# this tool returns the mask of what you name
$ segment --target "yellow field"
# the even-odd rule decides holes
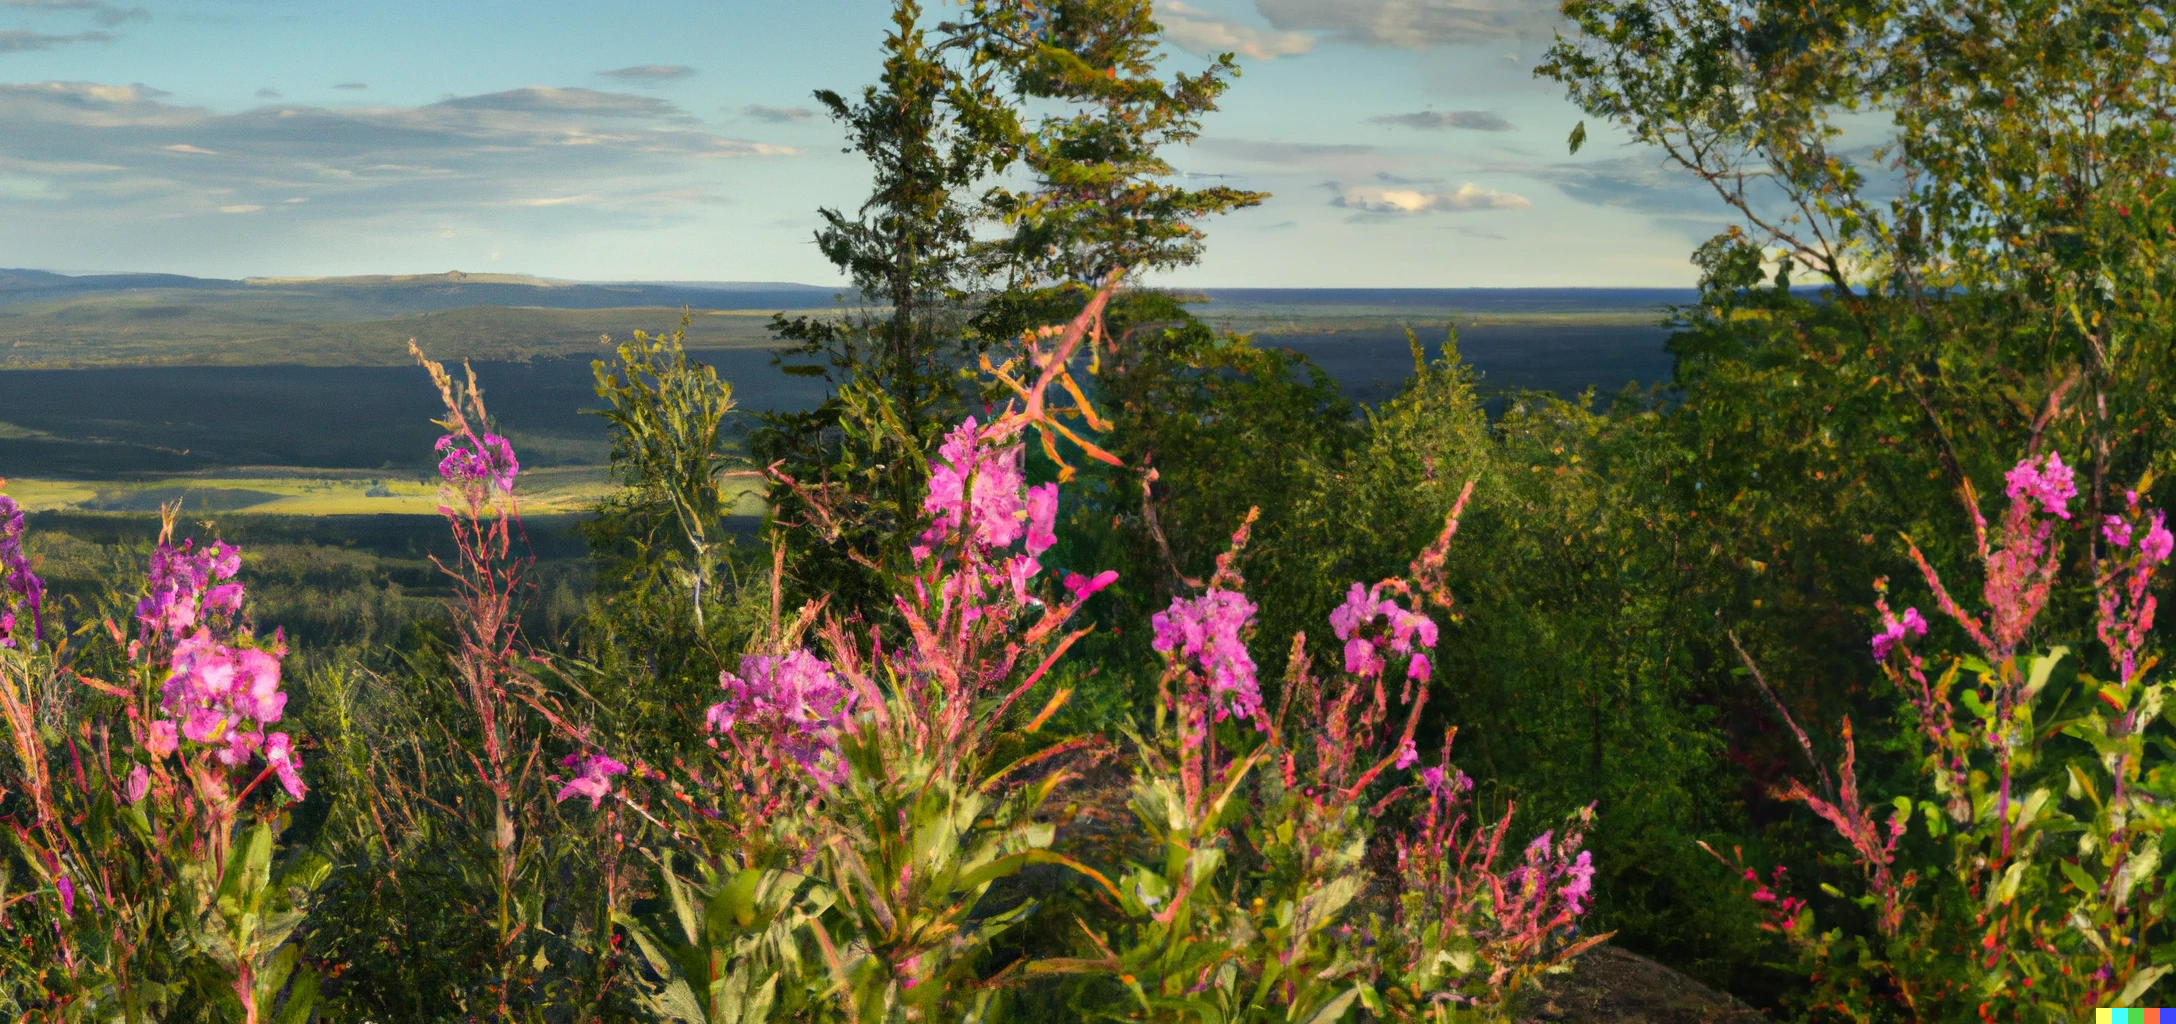
[[[309,471],[268,470],[215,476],[172,478],[134,482],[91,482],[24,478],[6,479],[4,491],[26,510],[152,511],[160,502],[182,497],[191,512],[202,506],[223,511],[291,515],[436,514],[441,497],[435,480],[395,479],[365,473],[346,475],[301,475]],[[515,495],[522,511],[533,514],[582,512],[614,489],[602,466],[539,468],[522,472]],[[751,477],[735,477],[729,484],[735,515],[760,515],[763,509],[760,483]]]

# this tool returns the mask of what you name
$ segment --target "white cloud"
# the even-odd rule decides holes
[[[1507,39],[1542,32],[1555,22],[1556,0],[1256,0],[1257,9],[1276,29],[1331,32],[1344,39],[1364,44],[1418,49],[1441,45]]]
[[[1532,205],[1527,198],[1516,194],[1483,188],[1472,183],[1467,183],[1450,192],[1431,192],[1418,189],[1372,186],[1341,188],[1331,205],[1367,213],[1398,215],[1410,215],[1438,211],[1467,211],[1528,208]]]
[[[272,206],[316,222],[395,216],[515,215],[522,206],[562,206],[623,224],[684,222],[690,198],[717,189],[719,176],[702,168],[710,159],[791,156],[793,148],[716,134],[662,99],[583,89],[527,88],[408,107],[262,107],[229,114],[173,103],[146,86],[75,82],[0,84],[0,168],[23,180],[0,195],[0,219],[19,203],[113,219],[201,215],[206,194],[236,213]]]
[[[219,212],[226,214],[242,214],[258,212],[263,209],[263,205],[251,204],[233,204],[219,207]]]
[[[1210,58],[1228,52],[1247,59],[1265,61],[1310,52],[1314,46],[1313,37],[1297,32],[1265,30],[1228,21],[1175,0],[1157,4],[1157,19],[1164,29],[1167,41],[1191,53]]]

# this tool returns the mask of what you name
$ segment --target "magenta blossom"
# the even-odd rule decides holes
[[[1068,574],[1062,584],[1073,596],[1076,601],[1083,600],[1105,588],[1117,580],[1118,574],[1111,570],[1106,570],[1091,578],[1076,574]]]
[[[1566,870],[1571,880],[1558,891],[1565,902],[1567,910],[1574,915],[1584,914],[1585,902],[1590,895],[1594,869],[1590,852],[1582,849],[1573,864]]]
[[[125,794],[131,804],[141,802],[149,792],[149,772],[143,764],[137,764],[132,770],[127,779]]]
[[[71,879],[66,876],[59,876],[56,881],[56,886],[62,905],[64,916],[73,917],[75,897],[75,888]]]
[[[1215,718],[1220,721],[1230,715],[1257,719],[1261,706],[1255,666],[1240,634],[1252,624],[1257,607],[1240,592],[1213,590],[1194,599],[1175,598],[1167,611],[1153,615],[1153,649],[1187,661],[1208,681]]]
[[[1915,606],[1906,609],[1901,619],[1889,616],[1884,610],[1885,623],[1883,630],[1872,637],[1871,642],[1872,652],[1877,661],[1885,661],[1895,646],[1909,637],[1924,637],[1927,632],[1927,624]]]
[[[738,730],[769,744],[827,787],[845,781],[846,769],[839,752],[839,736],[855,703],[855,693],[835,674],[830,664],[803,649],[780,656],[744,655],[739,673],[721,673],[720,685],[729,697],[708,709],[706,719],[712,731],[727,734]]]
[[[438,468],[443,479],[456,486],[474,483],[486,483],[503,494],[512,494],[520,466],[510,443],[505,437],[485,432],[481,436],[468,434],[451,434],[442,436],[436,443],[433,449],[443,454]]]
[[[914,548],[915,558],[926,558],[932,549],[959,532],[966,532],[973,542],[987,548],[1005,548],[1020,538],[1030,516],[1030,503],[1026,493],[1022,468],[1024,449],[1019,445],[994,450],[982,441],[975,418],[969,417],[946,437],[938,458],[930,463],[930,483],[923,507],[935,520]],[[1056,498],[1054,485],[1046,498],[1036,499],[1043,519],[1027,529],[1027,533],[1051,534]]]
[[[12,647],[16,644],[12,635],[17,620],[17,609],[26,610],[30,617],[34,637],[42,638],[42,602],[45,586],[42,580],[33,570],[21,544],[25,529],[24,516],[16,502],[0,494],[0,647]]]
[[[2021,461],[2006,474],[2007,496],[2014,500],[2029,498],[2038,501],[2046,512],[2067,520],[2070,516],[2068,504],[2077,495],[2072,468],[2063,463],[2058,453],[2052,452],[2037,464],[2031,459]]]
[[[2176,538],[2167,527],[2164,513],[2156,509],[2151,515],[2149,529],[2139,548],[2142,559],[2151,564],[2156,565],[2166,562],[2176,550]]]
[[[177,546],[161,544],[152,552],[145,595],[135,607],[142,638],[173,641],[201,623],[212,626],[219,636],[230,632],[243,602],[243,587],[231,581],[241,568],[238,550],[218,540],[204,550],[195,550],[193,540]]]
[[[162,711],[180,724],[182,737],[196,743],[233,743],[251,724],[279,722],[287,697],[280,689],[281,663],[273,653],[253,648],[238,648],[216,641],[209,630],[201,628],[178,643],[171,659],[171,673],[162,688]],[[255,745],[249,744],[236,755],[245,756]]]
[[[611,777],[627,773],[627,766],[609,757],[599,754],[577,754],[569,755],[560,762],[562,766],[576,769],[575,777],[561,788],[555,799],[561,804],[573,796],[587,796],[591,801],[594,811],[611,789]]]
[[[1344,642],[1345,671],[1372,678],[1385,670],[1384,649],[1409,656],[1407,677],[1424,682],[1432,675],[1432,664],[1426,654],[1414,647],[1433,648],[1438,638],[1438,627],[1428,616],[1407,610],[1393,598],[1384,596],[1382,584],[1368,589],[1358,582],[1351,585],[1345,603],[1330,613],[1329,620],[1338,639]]]

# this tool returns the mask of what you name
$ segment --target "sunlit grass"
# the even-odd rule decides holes
[[[4,490],[28,511],[154,511],[162,502],[182,498],[185,511],[236,511],[289,515],[438,514],[439,489],[435,478],[397,477],[369,473],[331,474],[314,470],[257,469],[218,475],[175,477],[123,482],[9,478]],[[609,494],[615,486],[602,466],[547,467],[523,472],[515,494],[525,514],[581,513]],[[760,515],[763,510],[760,482],[752,476],[734,476],[726,484],[732,515]]]

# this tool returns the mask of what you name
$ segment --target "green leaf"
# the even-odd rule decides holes
[[[1575,155],[1580,151],[1587,139],[1587,133],[1585,124],[1583,120],[1576,124],[1570,133],[1568,139],[1569,153]]]

